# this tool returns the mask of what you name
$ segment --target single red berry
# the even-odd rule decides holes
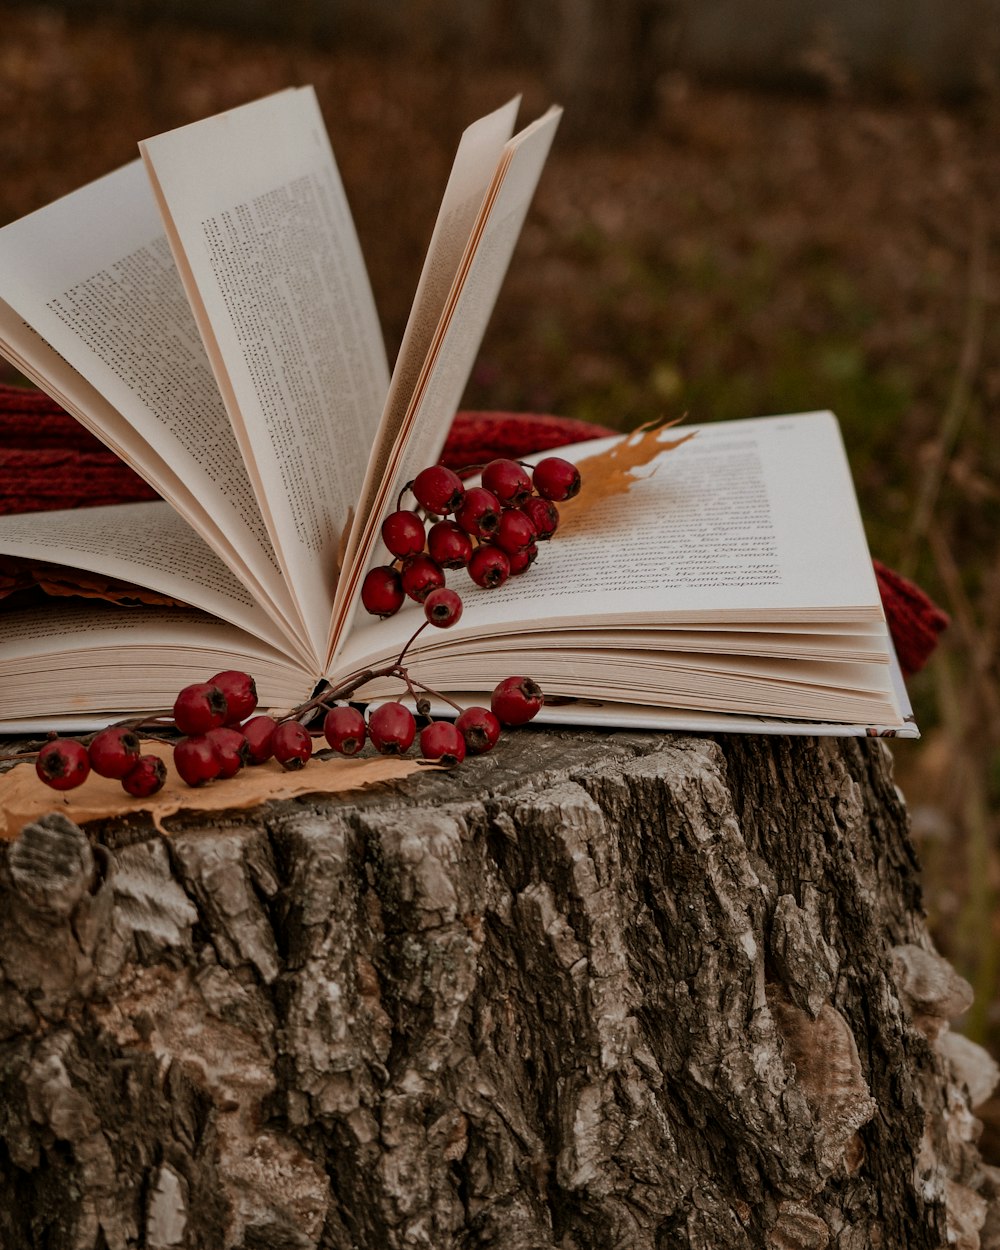
[[[421,754],[424,759],[438,761],[446,765],[453,766],[462,762],[466,754],[466,741],[460,730],[451,721],[434,721],[422,729],[420,736],[420,746]]]
[[[38,753],[35,763],[36,774],[48,786],[61,792],[78,787],[87,779],[91,768],[87,750],[78,740],[67,738],[56,738],[46,743]]]
[[[559,511],[554,502],[536,495],[532,495],[521,504],[521,509],[528,517],[536,529],[536,541],[548,540],[557,528],[559,521]]]
[[[491,709],[502,725],[513,727],[525,724],[533,718],[542,707],[544,698],[541,688],[531,678],[515,676],[504,679],[496,686],[491,696]]]
[[[455,522],[467,533],[482,539],[488,539],[496,532],[500,522],[501,504],[497,496],[490,491],[481,487],[472,487],[466,491],[465,501],[455,514]]]
[[[504,457],[493,460],[486,465],[482,473],[481,479],[483,487],[495,494],[503,505],[517,508],[532,492],[532,482],[526,470],[516,461]]]
[[[426,618],[431,624],[441,628],[447,628],[453,625],[460,619],[463,609],[462,600],[456,592],[446,587],[439,587],[428,594],[423,603]]]
[[[199,735],[224,724],[228,714],[228,708],[224,694],[213,682],[193,683],[180,691],[174,703],[173,716],[177,728],[185,735]]]
[[[121,780],[128,774],[138,761],[141,751],[140,740],[133,730],[120,726],[112,726],[99,732],[91,741],[88,748],[89,763],[94,772],[103,777]]]
[[[405,597],[399,572],[391,566],[378,566],[369,571],[364,579],[361,590],[362,604],[370,614],[385,618],[394,614],[403,604]]]
[[[274,732],[272,743],[274,757],[284,769],[291,771],[301,769],[312,756],[312,739],[307,729],[298,721],[285,721],[278,724]]]
[[[473,581],[478,585],[485,588],[494,588],[506,581],[510,573],[510,561],[506,553],[492,544],[483,544],[474,552],[467,569]]]
[[[249,761],[250,751],[242,731],[229,725],[208,731],[205,736],[209,738],[219,758],[220,764],[219,778],[229,778],[239,772]]]
[[[242,731],[248,752],[247,764],[254,765],[264,763],[273,756],[273,736],[277,723],[270,715],[262,714],[253,717],[242,726]]]
[[[167,770],[162,760],[156,755],[149,754],[140,756],[131,769],[121,780],[123,788],[129,795],[138,798],[148,798],[163,788],[167,775]]]
[[[511,576],[523,574],[537,558],[538,552],[537,544],[533,542],[529,545],[510,555],[510,572]]]
[[[329,746],[345,756],[355,756],[363,747],[366,737],[366,725],[363,715],[357,709],[347,705],[333,707],[327,714],[324,720],[323,731]]]
[[[499,528],[492,541],[509,555],[528,547],[535,540],[535,528],[527,515],[519,509],[505,509],[501,516]]]
[[[412,744],[416,731],[416,724],[413,716],[407,708],[398,702],[389,702],[379,706],[370,714],[368,724],[368,734],[373,744],[380,753],[389,755],[404,754]]]
[[[221,690],[226,700],[228,710],[225,724],[230,726],[240,723],[254,712],[258,703],[258,695],[253,677],[241,670],[224,670],[214,675],[209,681]]]
[[[406,510],[398,510],[386,517],[382,524],[381,533],[383,541],[388,549],[394,556],[402,558],[423,552],[426,540],[425,524],[417,512]]]
[[[411,484],[411,489],[419,504],[428,512],[439,516],[455,512],[461,506],[465,496],[465,489],[461,480],[456,473],[442,465],[435,465],[422,470]]]
[[[423,602],[431,591],[445,585],[445,576],[439,565],[427,555],[417,555],[410,558],[404,563],[401,574],[401,583],[405,594],[418,602]]]
[[[500,737],[501,726],[496,716],[489,709],[478,706],[469,707],[459,715],[455,723],[464,738],[468,752],[474,755],[484,754],[492,749]]]
[[[191,786],[199,786],[219,776],[222,767],[220,759],[211,740],[204,733],[184,738],[175,745],[173,753],[174,765],[181,779]]]
[[[561,457],[548,457],[538,462],[532,473],[533,488],[542,498],[559,502],[571,499],[577,495],[581,486],[581,475],[576,466]]]
[[[473,545],[468,533],[452,520],[441,520],[434,524],[429,531],[427,542],[429,556],[440,566],[445,569],[454,569],[466,567],[473,551]]]

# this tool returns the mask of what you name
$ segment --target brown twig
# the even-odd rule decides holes
[[[987,218],[981,204],[976,203],[972,214],[967,301],[961,348],[953,383],[932,456],[926,465],[900,561],[900,571],[906,576],[913,577],[920,544],[930,531],[940,491],[965,417],[982,353],[985,328],[986,276],[988,257]]]

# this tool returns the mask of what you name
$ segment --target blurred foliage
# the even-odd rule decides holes
[[[927,896],[938,943],[977,987],[970,1031],[1000,1048],[1000,972],[996,960],[1000,875],[1000,698],[996,663],[1000,638],[1000,350],[998,221],[986,209],[1000,202],[1000,101],[986,93],[958,108],[921,98],[890,101],[852,94],[835,75],[828,94],[756,93],[703,84],[665,69],[643,123],[617,142],[557,141],[465,398],[469,407],[558,412],[627,429],[662,414],[704,420],[830,407],[840,418],[874,554],[915,577],[953,615],[954,624],[927,671],[911,687],[925,739],[897,745],[894,754],[927,870]],[[76,22],[52,11],[23,9],[6,14],[0,68],[0,221],[10,220],[133,157],[137,139],[289,84],[315,83],[357,220],[391,356],[398,344],[454,146],[464,124],[521,90],[527,116],[540,112],[554,93],[545,69],[451,55],[428,40],[410,51],[378,55],[287,40],[257,41],[156,23]]]

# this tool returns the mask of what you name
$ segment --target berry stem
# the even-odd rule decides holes
[[[403,668],[403,660],[407,651],[419,635],[428,626],[429,621],[425,620],[417,629],[404,646],[396,660],[393,667],[398,670]]]
[[[412,680],[413,685],[432,697],[438,699],[447,704],[459,713],[465,710],[463,707],[445,695],[422,682],[414,678],[407,678],[408,686]]]

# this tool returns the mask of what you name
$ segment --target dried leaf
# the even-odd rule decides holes
[[[617,442],[606,451],[592,454],[576,462],[583,480],[583,490],[573,499],[560,504],[560,534],[584,527],[596,500],[626,493],[637,479],[635,470],[641,469],[663,453],[673,450],[694,436],[694,430],[672,440],[661,439],[662,432],[678,422],[673,421],[666,424],[654,423],[642,427]]]
[[[307,794],[330,795],[352,791],[381,782],[397,780],[426,767],[415,760],[380,756],[353,759],[311,760],[304,769],[288,772],[274,762],[246,769],[233,778],[192,789],[178,777],[171,764],[172,746],[166,743],[145,742],[143,752],[159,755],[168,766],[168,781],[159,793],[147,799],[132,798],[123,791],[119,782],[91,774],[84,786],[62,795],[40,782],[31,763],[19,765],[0,776],[0,839],[13,840],[24,826],[47,812],[58,811],[79,824],[140,813],[151,818],[156,828],[165,833],[163,820],[178,813],[224,811],[250,808],[271,800]]]

